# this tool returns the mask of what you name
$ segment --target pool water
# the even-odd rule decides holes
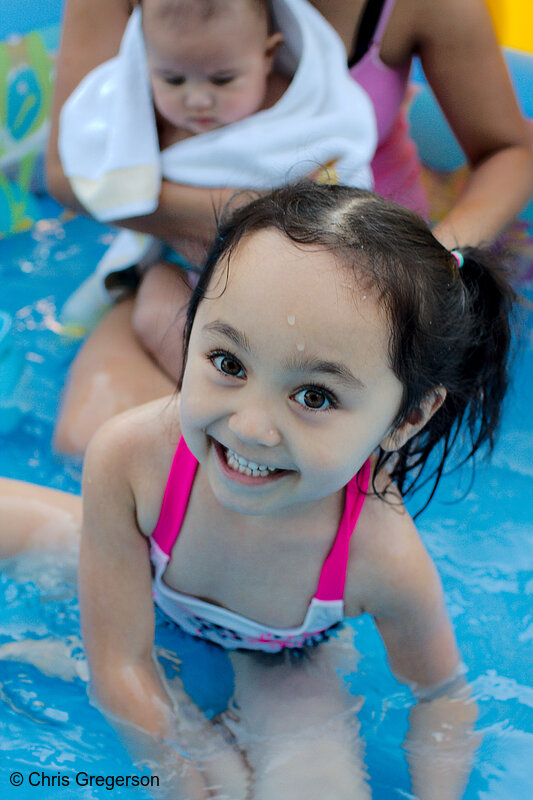
[[[492,464],[478,463],[472,484],[469,468],[444,479],[431,505],[418,520],[421,533],[443,579],[447,601],[480,710],[478,726],[483,736],[465,796],[467,800],[514,800],[533,796],[531,757],[533,750],[533,672],[532,663],[533,523],[530,494],[533,488],[533,343],[531,311],[526,305],[522,312],[522,348],[514,367],[513,385]],[[57,559],[27,556],[4,563],[0,581],[0,796],[22,800],[58,797],[58,787],[10,787],[9,776],[16,769],[27,777],[31,771],[72,778],[79,772],[107,775],[128,775],[137,772],[109,725],[87,698],[86,666],[81,647],[75,581],[75,553],[67,553],[60,565]],[[0,396],[0,474],[78,493],[82,466],[77,459],[59,456],[51,450],[52,430],[66,373],[80,341],[61,336],[57,313],[67,297],[89,273],[110,240],[110,230],[88,219],[63,217],[56,208],[49,220],[42,220],[33,231],[0,241],[1,309],[13,317],[10,343],[20,356],[19,391],[14,400]],[[361,658],[357,675],[345,676],[354,694],[366,697],[359,716],[366,745],[366,760],[375,800],[410,797],[408,774],[401,751],[411,696],[389,673],[382,644],[371,620],[363,618],[352,624]],[[181,674],[189,692],[212,715],[223,708],[232,691],[231,670],[224,654],[215,647],[180,634],[159,619],[155,645],[168,678],[178,669],[170,652],[177,650],[182,663]],[[72,786],[66,794],[81,798],[144,798],[143,791],[117,787],[110,793],[104,788]],[[519,288],[530,303],[533,299],[533,285],[523,283]],[[25,661],[34,646],[39,668]],[[197,664],[207,668],[210,677],[199,681]],[[415,511],[419,503],[415,497],[410,507]]]

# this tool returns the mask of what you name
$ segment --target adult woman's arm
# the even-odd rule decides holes
[[[449,213],[435,229],[436,235],[448,248],[491,241],[529,200],[533,187],[533,161],[530,131],[519,110],[484,0],[397,0],[381,44],[380,55],[385,64],[394,69],[418,53],[428,80],[455,134],[463,147],[471,168],[470,178],[463,192]],[[310,0],[337,30],[350,54],[353,50],[354,34],[360,20],[364,0]]]
[[[74,194],[62,168],[57,146],[60,109],[66,100],[82,79],[90,70],[117,53],[131,8],[130,0],[66,0],[60,49],[58,55],[50,134],[46,160],[49,191],[62,205],[82,213],[87,213]],[[158,206],[153,214],[117,221],[118,225],[156,236],[170,243],[183,237],[196,239],[209,244],[215,231],[216,212],[220,211],[233,194],[231,189],[204,189],[186,186],[163,181]]]
[[[414,32],[414,47],[419,53],[426,76],[446,116],[468,159],[471,169],[468,181],[461,195],[449,213],[435,229],[436,236],[449,248],[490,242],[520,210],[529,199],[533,190],[533,156],[530,130],[519,109],[484,0],[408,0],[409,22]]]
[[[58,131],[60,110],[68,97],[90,70],[116,54],[131,10],[129,0],[65,0],[61,42],[57,59],[50,133],[46,157],[47,179],[50,193],[65,206],[78,211],[85,211],[72,191],[68,180],[63,173],[58,151]]]

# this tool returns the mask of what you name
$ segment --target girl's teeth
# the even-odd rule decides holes
[[[249,462],[244,458],[228,448],[226,451],[226,459],[227,463],[232,469],[248,476],[259,477],[265,477],[275,471],[264,465],[259,465],[254,462]]]

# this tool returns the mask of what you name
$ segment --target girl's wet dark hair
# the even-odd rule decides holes
[[[484,446],[492,450],[508,382],[508,362],[511,338],[510,317],[515,295],[502,269],[485,249],[463,248],[464,265],[459,270],[456,258],[438,242],[424,221],[412,212],[361,189],[304,182],[283,187],[255,199],[224,218],[190,302],[185,330],[184,365],[194,319],[218,264],[229,263],[232,253],[244,237],[264,229],[275,229],[297,244],[318,246],[336,254],[345,266],[352,269],[365,286],[374,290],[390,326],[389,353],[391,367],[405,389],[395,422],[395,427],[407,420],[415,422],[423,399],[442,386],[446,389],[446,399],[424,428],[395,453],[379,450],[378,468],[385,466],[404,497],[423,484],[434,482],[425,506],[430,501],[459,436],[462,444],[462,464]]]

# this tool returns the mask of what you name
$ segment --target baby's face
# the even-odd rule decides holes
[[[196,134],[213,130],[245,118],[261,109],[264,103],[276,38],[268,36],[267,21],[248,3],[239,4],[207,20],[195,19],[180,22],[179,17],[152,13],[152,2],[143,7],[143,27],[154,105],[160,116],[170,125]]]

